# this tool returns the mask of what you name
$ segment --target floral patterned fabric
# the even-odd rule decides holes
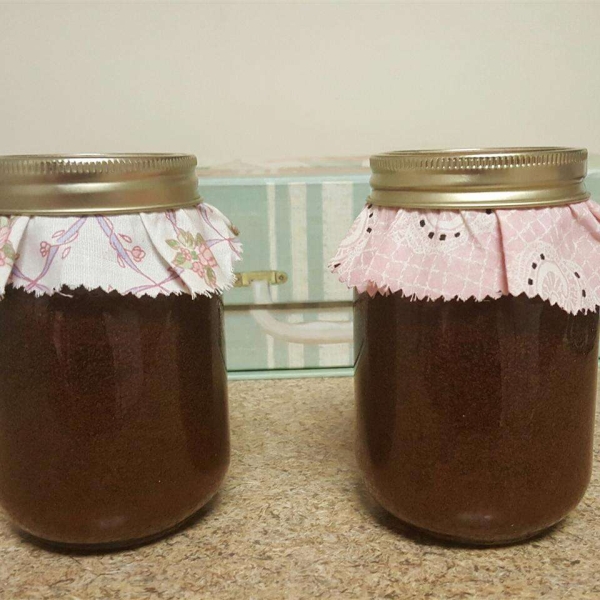
[[[40,295],[54,293],[65,287],[73,289],[80,286],[90,289],[98,288],[136,296],[181,293],[208,295],[221,292],[231,286],[234,280],[233,265],[241,256],[241,246],[237,238],[237,231],[220,211],[204,202],[196,207],[158,213],[127,214],[112,216],[93,215],[77,217],[0,216],[0,297],[8,284]]]
[[[402,291],[405,295],[423,299],[483,299],[523,293],[530,297],[538,296],[574,314],[580,311],[595,310],[600,304],[600,206],[591,201],[571,205],[539,209],[459,211],[427,211],[396,209],[367,205],[357,218],[329,266],[341,281],[361,292],[367,291],[371,294]]]

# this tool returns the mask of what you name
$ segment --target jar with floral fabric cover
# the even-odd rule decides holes
[[[584,186],[587,151],[557,147],[464,151],[393,152],[372,157],[372,194],[330,266],[343,282],[355,289],[355,385],[358,413],[358,460],[369,491],[383,507],[407,524],[441,537],[469,543],[499,544],[531,537],[560,521],[579,503],[590,480],[598,350],[598,312],[600,301],[600,207],[590,200]]]
[[[142,542],[176,528],[196,514],[218,490],[229,464],[229,442],[226,379],[223,344],[221,292],[234,284],[233,263],[241,257],[237,232],[225,216],[197,196],[196,157],[185,155],[135,154],[128,155],[16,156],[0,157],[0,348],[0,504],[19,530],[51,543],[79,547],[115,547]]]

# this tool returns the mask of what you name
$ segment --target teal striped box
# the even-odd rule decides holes
[[[280,307],[273,312],[278,319],[292,324],[318,320],[350,322],[352,294],[326,269],[326,265],[363,205],[370,191],[368,161],[363,158],[349,159],[324,159],[317,161],[296,161],[292,164],[269,164],[260,166],[237,164],[224,167],[199,169],[200,192],[204,199],[219,208],[239,227],[244,249],[243,261],[237,266],[240,271],[279,270],[287,273],[289,282],[271,288],[273,301]],[[269,376],[319,374],[325,370],[350,368],[353,363],[352,344],[306,345],[286,342],[266,334],[249,313],[253,305],[252,291],[247,288],[235,288],[225,294],[226,315],[225,324],[228,370],[249,376],[253,373],[265,373]],[[600,199],[600,156],[592,156],[586,185],[595,199]]]
[[[241,271],[284,271],[288,276],[287,283],[271,287],[272,300],[280,307],[273,312],[281,322],[296,323],[318,320],[350,322],[352,293],[325,268],[370,193],[368,160],[358,159],[303,161],[288,165],[268,165],[258,168],[246,165],[236,165],[219,169],[199,169],[200,192],[203,198],[223,211],[239,229],[244,249],[243,260],[237,268]],[[234,288],[225,294],[226,317],[225,322],[228,369],[233,372],[280,371],[318,369],[351,367],[353,363],[352,343],[308,345],[286,342],[266,334],[248,312],[254,303],[250,288]]]

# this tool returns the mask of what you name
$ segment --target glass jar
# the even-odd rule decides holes
[[[151,539],[180,526],[208,502],[218,489],[228,468],[229,450],[226,373],[222,337],[222,304],[219,292],[233,283],[231,264],[239,254],[239,245],[228,221],[217,210],[198,199],[194,157],[182,155],[113,155],[68,157],[0,157],[0,215],[0,248],[0,282],[3,292],[0,309],[0,503],[18,529],[49,542],[77,547],[130,545]]]
[[[368,490],[382,506],[405,523],[440,537],[467,543],[490,544],[507,543],[531,537],[560,521],[581,501],[590,480],[596,391],[600,283],[596,274],[600,251],[600,208],[589,200],[584,187],[586,152],[577,149],[532,149],[391,153],[371,158],[373,195],[332,264],[343,280],[358,288],[355,303],[356,394],[358,413],[358,459]]]

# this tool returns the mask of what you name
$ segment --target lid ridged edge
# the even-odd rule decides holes
[[[197,161],[194,155],[164,153],[110,154],[0,156],[0,214],[57,216],[91,214],[110,214],[165,211],[198,204],[203,200],[198,197],[196,168]]]
[[[38,175],[101,174],[118,174],[139,172],[186,169],[193,168],[197,165],[196,157],[191,155],[154,155],[150,154],[136,155],[92,155],[70,156],[51,155],[35,157],[31,156],[6,156],[0,157],[0,176],[15,175],[34,176]]]
[[[587,162],[587,150],[582,148],[550,147],[524,147],[520,148],[504,148],[389,152],[372,156],[370,160],[372,172],[370,180],[372,191],[369,201],[376,205],[401,208],[424,209],[540,208],[585,201],[590,197],[584,185]]]
[[[506,169],[524,167],[549,166],[556,167],[586,161],[588,152],[584,149],[571,149],[567,148],[545,149],[536,149],[520,151],[516,149],[512,153],[509,149],[502,154],[500,150],[480,151],[442,151],[392,152],[375,155],[370,158],[371,169],[375,172],[386,171],[393,172],[405,169],[436,170],[444,171],[467,170]],[[465,152],[459,156],[458,152]]]

